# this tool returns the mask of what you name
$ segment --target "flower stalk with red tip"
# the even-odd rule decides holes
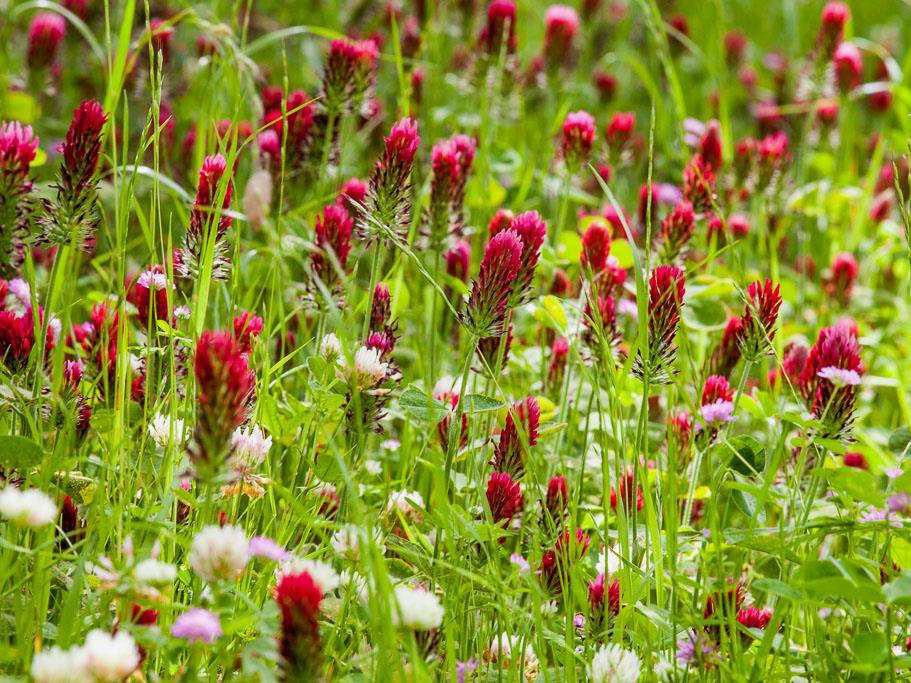
[[[320,604],[323,598],[323,592],[320,586],[307,571],[282,575],[275,588],[275,601],[280,613],[279,653],[281,657],[281,668],[286,680],[307,681],[318,680],[322,669],[322,652],[319,629]]]
[[[412,205],[411,175],[420,141],[417,122],[409,117],[400,120],[393,125],[389,135],[384,138],[385,148],[382,157],[376,163],[369,181],[369,189],[365,204],[365,211],[357,227],[368,237],[395,237],[404,240],[410,226]]]
[[[648,281],[649,295],[647,312],[648,318],[647,326],[648,338],[640,345],[633,367],[634,374],[647,384],[667,384],[672,376],[677,349],[675,341],[685,292],[685,273],[677,266],[663,265],[655,269]]]
[[[748,362],[753,362],[772,351],[771,345],[775,332],[775,326],[782,301],[779,285],[773,285],[772,281],[767,279],[763,282],[756,281],[747,286],[745,312],[741,318],[742,322],[742,332],[740,336],[740,346],[742,354]]]
[[[233,191],[233,185],[229,173],[226,177],[227,164],[226,159],[220,153],[206,157],[200,170],[196,195],[190,217],[190,221],[185,235],[181,266],[181,276],[199,278],[210,264],[211,278],[221,280],[227,278],[230,268],[227,243],[225,237],[233,221],[232,217],[223,211],[229,207]]]
[[[59,245],[87,246],[87,239],[93,237],[98,225],[96,176],[101,151],[101,137],[107,118],[100,104],[93,100],[87,100],[76,108],[65,139],[61,147],[62,161],[56,186],[56,199],[53,203],[48,200],[45,204],[46,214],[42,219],[43,237],[46,242]]]
[[[189,456],[197,477],[204,480],[210,480],[218,474],[229,452],[232,433],[246,421],[256,379],[242,344],[230,332],[214,331],[205,331],[198,340],[194,360],[194,367],[197,389],[197,420],[192,443],[189,450]]]

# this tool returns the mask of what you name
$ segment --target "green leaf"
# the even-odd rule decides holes
[[[424,421],[438,421],[444,417],[448,411],[447,407],[412,384],[403,391],[398,400],[399,404],[404,411],[417,419]]]
[[[18,470],[21,472],[35,466],[42,460],[43,450],[40,445],[31,440],[21,436],[13,435],[0,436],[0,460],[5,468]]]
[[[841,467],[835,470],[829,470],[826,474],[828,482],[833,489],[848,496],[854,500],[876,506],[881,505],[883,501],[883,495],[880,491],[875,477],[869,472],[855,468]]]
[[[911,605],[911,572],[906,571],[901,574],[892,581],[883,586],[883,591],[887,601],[891,604],[900,604],[906,606]]]
[[[885,639],[882,633],[867,632],[857,634],[852,641],[851,649],[859,663],[870,666],[875,666],[881,664],[886,658],[888,654],[888,647]]]
[[[777,579],[767,578],[760,578],[752,581],[751,588],[760,591],[786,599],[796,601],[802,600],[804,596],[799,590]]]
[[[497,410],[501,409],[505,403],[494,398],[478,394],[472,394],[464,396],[463,405],[465,412],[474,413]]]
[[[734,470],[746,476],[754,475],[763,470],[765,461],[765,450],[759,441],[752,436],[742,435],[729,440],[728,444],[733,449],[730,465]]]

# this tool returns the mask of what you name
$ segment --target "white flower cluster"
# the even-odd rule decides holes
[[[173,440],[175,444],[180,444],[183,440],[185,429],[185,422],[181,419],[175,418],[159,413],[153,417],[149,424],[148,429],[151,438],[159,448],[166,448],[171,441],[173,434]]]
[[[424,631],[439,628],[442,622],[444,610],[437,596],[433,593],[422,588],[410,588],[404,585],[399,585],[394,588],[396,607],[392,615],[392,620],[394,625],[417,631]]]
[[[590,680],[594,683],[635,683],[640,677],[640,661],[634,652],[625,649],[616,644],[609,644],[601,647],[594,656],[589,669]]]
[[[239,427],[233,432],[231,440],[232,450],[230,460],[230,467],[236,471],[250,471],[262,464],[272,446],[272,437],[266,435],[258,425],[254,425],[246,429]]]
[[[136,670],[140,663],[140,655],[138,647],[129,633],[122,630],[115,635],[96,629],[88,634],[84,645],[72,647],[66,650],[55,646],[36,654],[32,662],[31,675],[37,683],[111,683],[122,681]]]
[[[231,525],[221,526],[207,526],[197,533],[193,540],[188,558],[188,562],[195,573],[206,581],[235,580],[243,573],[249,558],[249,542],[243,529]]]
[[[0,491],[0,515],[17,526],[32,528],[39,528],[53,523],[57,516],[57,507],[53,500],[45,493],[37,489],[23,489],[9,485]]]

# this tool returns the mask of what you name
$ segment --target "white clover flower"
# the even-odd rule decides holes
[[[115,636],[97,629],[90,632],[86,639],[84,647],[87,658],[87,669],[95,681],[112,683],[122,681],[137,669],[140,663],[140,653],[131,635],[126,630],[120,630]]]
[[[333,548],[338,555],[349,560],[356,561],[360,558],[361,550],[361,544],[367,542],[367,530],[354,524],[346,524],[334,533],[330,541]],[[383,553],[385,550],[381,544],[378,530],[373,529],[372,534],[375,544]]]
[[[634,652],[625,649],[616,644],[609,644],[601,647],[596,653],[589,668],[589,675],[592,683],[634,683],[639,680],[640,670],[640,661]]]
[[[57,517],[57,507],[53,500],[45,493],[37,489],[29,489],[23,490],[8,484],[0,493],[0,515],[19,527],[38,528],[53,523]]]
[[[238,427],[231,436],[232,451],[230,459],[230,467],[237,471],[247,471],[255,469],[264,461],[273,443],[271,436],[267,436],[258,425],[254,425],[246,430],[242,427]]]
[[[193,540],[188,561],[194,572],[206,581],[212,581],[228,579],[235,580],[242,574],[249,558],[248,548],[249,542],[242,528],[228,525],[223,527],[209,525],[197,533]]]
[[[412,588],[402,585],[397,585],[394,590],[397,606],[392,615],[393,624],[417,631],[424,631],[439,628],[442,622],[444,610],[437,596],[433,593],[422,588]]]
[[[382,361],[379,349],[363,347],[357,350],[354,361],[355,380],[359,387],[366,388],[370,388],[376,385],[386,377],[389,369],[388,363]]]
[[[33,659],[30,671],[35,683],[91,683],[93,679],[88,670],[88,654],[84,648],[77,646],[65,650],[57,646],[38,652]]]
[[[342,348],[341,344],[337,336],[333,333],[328,333],[321,339],[319,351],[320,355],[330,362],[334,362],[341,356]]]
[[[364,461],[364,468],[369,475],[377,476],[382,473],[382,465],[378,460],[369,459]]]
[[[20,278],[14,278],[8,282],[8,291],[14,297],[16,305],[15,309],[18,312],[23,312],[27,309],[31,308],[31,294],[29,284],[24,280]]]
[[[523,639],[519,636],[508,634],[504,632],[494,638],[488,648],[485,654],[488,661],[501,663],[505,666],[512,664],[519,664],[522,659],[525,669],[537,667],[538,662],[537,657],[530,643],[526,643],[523,653],[517,652]]]
[[[181,444],[185,430],[185,423],[182,419],[174,418],[160,413],[153,417],[148,426],[148,431],[151,438],[160,448],[164,448],[170,443],[172,433],[175,444]]]
[[[174,308],[174,314],[175,318],[185,320],[190,318],[191,312],[189,308],[185,305],[181,305]]]
[[[420,508],[423,508],[424,502],[421,494],[416,491],[411,491],[404,490],[391,493],[387,501],[386,508],[386,514],[394,514],[396,511],[406,518],[415,518],[416,515],[420,517]]]
[[[167,585],[173,583],[177,575],[177,568],[172,564],[152,558],[140,561],[133,569],[134,577],[139,584],[152,586]]]
[[[292,557],[280,563],[276,571],[276,579],[280,580],[283,576],[290,574],[296,574],[306,571],[320,588],[324,594],[334,591],[340,585],[341,580],[338,574],[331,565],[316,560]]]

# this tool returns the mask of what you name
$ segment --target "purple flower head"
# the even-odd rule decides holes
[[[171,635],[192,643],[198,642],[210,644],[220,637],[223,633],[218,616],[210,611],[202,608],[191,608],[177,618],[171,628]]]
[[[264,536],[256,536],[250,539],[248,551],[251,556],[265,558],[273,561],[280,562],[288,558],[290,554],[272,539]]]

